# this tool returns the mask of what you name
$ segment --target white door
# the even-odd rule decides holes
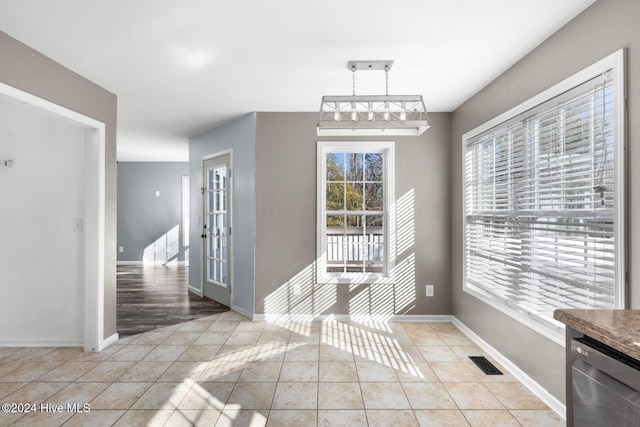
[[[227,154],[203,161],[203,231],[201,236],[203,244],[203,288],[204,296],[230,307],[231,281],[230,256],[231,252],[230,232],[231,206],[231,182],[230,155]]]

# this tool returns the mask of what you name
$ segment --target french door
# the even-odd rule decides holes
[[[204,296],[230,307],[231,281],[231,270],[230,266],[231,256],[230,228],[231,210],[231,185],[230,154],[226,154],[203,161],[203,231],[201,236],[203,243],[203,290]]]

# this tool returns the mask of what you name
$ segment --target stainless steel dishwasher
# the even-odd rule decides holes
[[[640,362],[588,337],[571,339],[571,350],[575,360],[572,367],[573,407],[574,427],[640,427]]]

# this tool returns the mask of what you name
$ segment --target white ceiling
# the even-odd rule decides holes
[[[0,30],[118,95],[118,160],[123,161],[186,161],[188,157],[188,138],[251,111],[317,111],[322,95],[351,95],[351,74],[346,65],[349,60],[390,59],[396,61],[389,74],[390,94],[423,94],[428,111],[452,111],[596,0],[326,0],[322,1],[280,0],[4,0],[0,1]],[[357,93],[384,93],[384,72],[361,72],[356,74]]]

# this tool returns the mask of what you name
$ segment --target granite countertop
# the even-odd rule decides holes
[[[586,309],[556,309],[553,318],[581,333],[605,344],[640,361],[640,310],[608,310]]]

